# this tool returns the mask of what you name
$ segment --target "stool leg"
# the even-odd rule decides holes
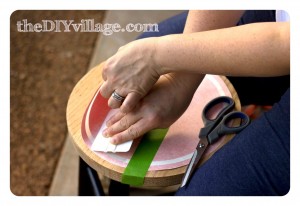
[[[80,158],[79,159],[79,182],[78,195],[81,196],[105,196],[100,180],[98,176],[97,172],[88,165]]]
[[[109,195],[112,196],[129,196],[129,192],[130,186],[126,184],[121,183],[114,180],[110,180],[109,191]]]

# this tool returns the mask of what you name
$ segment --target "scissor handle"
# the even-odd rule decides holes
[[[236,112],[231,112],[223,117],[222,121],[219,124],[207,137],[210,144],[212,144],[216,141],[221,137],[226,134],[237,134],[250,124],[250,120],[249,116],[244,113],[235,111]],[[237,120],[240,119],[240,124],[237,126],[231,126],[230,127],[229,122],[233,120]]]
[[[199,137],[207,136],[218,123],[222,121],[223,116],[233,110],[234,106],[235,103],[233,99],[227,96],[221,96],[214,99],[207,103],[203,110],[202,114],[202,118],[204,125],[204,126],[200,131]],[[218,112],[217,116],[213,118],[209,118],[208,115],[211,110],[218,105],[222,103],[226,104],[224,105],[222,105],[222,107],[220,111]]]

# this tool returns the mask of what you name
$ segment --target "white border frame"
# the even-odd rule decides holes
[[[36,205],[51,206],[55,205],[90,204],[115,205],[119,203],[123,204],[138,205],[148,203],[148,204],[171,205],[203,204],[216,205],[251,205],[255,204],[264,205],[291,205],[295,202],[299,202],[300,170],[299,172],[300,144],[299,135],[296,129],[299,121],[296,114],[300,115],[299,108],[300,103],[298,95],[300,90],[298,80],[300,68],[299,60],[300,36],[300,13],[297,1],[293,0],[277,1],[266,0],[238,1],[213,1],[215,0],[205,1],[186,0],[184,1],[176,0],[168,1],[154,0],[146,2],[138,0],[115,0],[103,2],[92,0],[55,1],[11,0],[5,2],[1,0],[0,7],[0,28],[1,62],[0,77],[1,91],[0,114],[5,117],[1,119],[1,127],[0,160],[1,164],[0,177],[0,205],[12,205],[16,206],[21,205],[28,205],[32,206]],[[193,197],[192,199],[187,197],[91,197],[18,197],[13,195],[10,190],[10,164],[9,160],[10,142],[10,79],[10,54],[9,50],[10,42],[10,16],[13,11],[18,10],[28,10],[48,10],[120,10],[128,10],[132,9],[143,10],[167,10],[198,9],[281,9],[285,10],[289,13],[291,21],[291,188],[289,193],[283,197]],[[151,198],[149,200],[144,198]]]

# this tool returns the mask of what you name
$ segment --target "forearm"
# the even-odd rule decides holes
[[[184,30],[184,33],[192,33],[205,31],[218,29],[230,27],[235,26],[243,14],[244,12],[245,11],[237,10],[196,10],[191,10],[188,15],[186,23]]]
[[[189,11],[184,30],[184,34],[199,32],[235,26],[238,21],[241,17],[244,11],[237,11],[239,10],[231,11],[225,11],[219,10],[215,11],[209,10],[198,10],[194,11]],[[186,91],[194,91],[198,86],[206,74],[198,74],[187,72],[181,72],[179,73],[172,73],[172,78],[176,79],[177,82],[180,82],[185,85]]]
[[[173,35],[157,38],[156,59],[157,63],[162,66],[161,73],[165,73],[183,71],[204,74],[212,74],[236,76],[274,76],[285,75],[289,73],[289,23],[256,23],[243,26],[229,28],[189,34]]]

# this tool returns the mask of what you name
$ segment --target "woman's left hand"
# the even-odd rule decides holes
[[[107,60],[104,65],[102,75],[104,82],[101,87],[100,91],[102,96],[109,99],[108,104],[111,108],[120,108],[123,113],[128,113],[134,108],[141,98],[145,96],[157,81],[160,76],[159,72],[160,66],[156,64],[154,56],[156,48],[155,39],[157,38],[148,38],[134,41],[120,48],[115,55],[114,55]],[[112,97],[113,92],[115,92],[126,100],[122,101],[118,101]]]

